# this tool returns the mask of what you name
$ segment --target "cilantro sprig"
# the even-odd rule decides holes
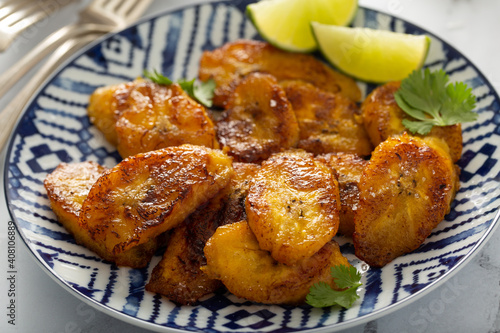
[[[349,309],[355,301],[360,297],[357,294],[357,288],[362,285],[361,281],[361,275],[355,267],[342,265],[331,267],[331,275],[334,279],[336,286],[340,289],[340,291],[332,289],[331,286],[324,282],[317,283],[312,286],[309,293],[306,297],[306,302],[313,307],[329,307],[334,305],[338,305]]]
[[[429,133],[433,126],[445,126],[474,121],[477,119],[477,114],[471,110],[475,109],[476,98],[472,93],[472,89],[462,82],[450,83],[448,75],[442,70],[432,72],[428,69],[412,72],[406,79],[402,80],[400,88],[395,94],[395,99],[400,108],[416,120],[404,119],[402,124],[413,133],[418,133],[424,135]]]
[[[189,80],[183,79],[179,79],[176,83],[178,83],[185,92],[200,103],[207,107],[211,107],[214,94],[214,90],[216,86],[215,81],[211,79],[205,82],[200,83],[200,85],[195,84],[196,79]],[[145,69],[143,72],[143,76],[154,82],[161,85],[169,85],[174,83],[174,82],[167,77],[155,70],[151,72]]]

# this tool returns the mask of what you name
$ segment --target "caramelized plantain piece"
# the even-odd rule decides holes
[[[303,303],[310,288],[313,284],[322,281],[336,288],[334,281],[330,274],[330,267],[338,265],[349,265],[347,259],[342,256],[338,244],[333,242],[328,242],[312,257],[305,259],[293,266],[285,265],[275,261],[267,251],[261,249],[257,240],[246,222],[242,221],[220,227],[209,240],[204,249],[208,264],[201,269],[209,276],[216,279],[220,279],[230,292],[237,296],[242,297],[255,302],[271,304],[298,304]]]
[[[356,256],[375,267],[381,267],[399,256],[417,249],[431,232],[443,219],[450,209],[450,205],[459,186],[457,169],[446,151],[446,145],[437,138],[422,139],[405,135],[391,137],[379,145],[375,150],[361,177],[359,184],[360,194],[359,206],[355,213],[355,231],[353,237]]]
[[[231,159],[220,151],[200,146],[184,145],[177,147],[170,147],[147,153],[139,154],[124,160],[103,174],[92,187],[83,205],[80,217],[80,225],[89,231],[93,239],[103,252],[118,254],[141,244],[145,243],[179,224],[200,205],[216,195],[218,191],[226,186],[233,172]]]
[[[78,222],[82,205],[88,194],[92,186],[106,169],[94,162],[83,162],[71,164],[62,163],[50,174],[44,179],[44,185],[47,191],[51,206],[59,221],[75,238],[76,242],[92,250],[108,261],[114,262],[118,265],[129,266],[135,268],[145,267],[149,262],[154,253],[161,243],[160,239],[155,238],[140,246],[116,255],[100,251],[91,238],[87,229],[81,228]]]
[[[86,198],[92,186],[107,168],[104,167],[94,162],[70,163],[61,163],[52,173],[48,174],[44,181],[44,186],[47,192],[51,205],[52,209],[58,218],[59,222],[73,235],[78,238],[82,238],[76,234],[82,233],[86,234],[85,230],[79,228],[78,219],[83,202]]]
[[[247,218],[245,204],[250,187],[251,182],[256,176],[260,169],[260,165],[249,163],[240,163],[236,162],[233,163],[234,173],[224,198],[223,199],[224,204],[219,214],[219,226],[241,221]]]
[[[150,280],[145,287],[147,291],[161,294],[173,301],[185,305],[190,305],[194,304],[203,296],[213,292],[222,287],[221,282],[215,279],[210,278],[200,269],[201,265],[207,263],[203,254],[203,247],[210,236],[215,232],[217,225],[211,216],[207,219],[199,219],[187,222],[175,228],[169,240],[167,248],[161,260],[153,269]],[[201,211],[207,212],[203,208]]]
[[[146,290],[164,295],[171,300],[184,305],[194,304],[203,296],[219,289],[222,285],[220,281],[208,277],[200,268],[206,261],[203,251],[206,242],[219,226],[239,221],[245,217],[244,201],[249,188],[249,181],[258,170],[258,166],[254,164],[234,163],[234,174],[231,179],[230,184],[205,205],[199,208],[181,225],[175,229],[161,261],[153,270],[150,280],[146,286]]]
[[[228,43],[217,49],[203,52],[200,63],[199,77],[202,82],[213,78],[217,85],[213,101],[216,106],[225,106],[234,88],[243,77],[253,72],[264,72],[275,76],[279,81],[296,79],[309,82],[323,90],[335,93],[339,92],[353,101],[360,101],[361,93],[354,80],[335,71],[311,55],[285,52],[278,49],[265,42],[250,40],[240,40]]]
[[[116,129],[118,137],[118,150],[121,156],[125,157],[170,146],[178,146],[184,144],[191,144],[215,148],[219,147],[216,137],[215,127],[204,107],[186,94],[178,84],[174,84],[167,86],[160,85],[147,81],[143,81],[134,88],[127,102],[127,106],[118,119],[116,125]]]
[[[390,82],[373,90],[362,104],[361,108],[364,125],[374,146],[376,146],[391,136],[401,134],[407,130],[401,121],[406,118],[413,119],[404,112],[398,105],[394,98],[394,94],[400,88],[400,82]],[[460,158],[462,153],[462,137],[461,124],[446,126],[434,126],[427,137],[435,137],[444,140],[449,147],[449,151],[453,162],[457,162]],[[418,134],[410,134],[419,137],[425,137]]]
[[[187,144],[201,145],[211,148],[219,148],[216,138],[215,127],[205,108],[186,94],[178,84],[174,84],[167,86],[140,79],[131,82],[97,89],[91,96],[88,111],[91,120],[105,135],[110,142],[116,145],[121,156],[125,157],[166,147]]]
[[[274,155],[262,163],[260,171],[252,181],[246,201],[246,211],[249,225],[255,234],[262,249],[271,252],[271,256],[277,261],[288,265],[292,265],[315,254],[321,248],[336,234],[338,228],[340,204],[338,184],[331,170],[324,164],[314,159],[312,154],[301,151],[290,151]]]
[[[299,125],[300,135],[298,147],[314,154],[322,154],[332,152],[341,152],[354,153],[363,156],[369,156],[373,149],[370,139],[364,128],[359,108],[354,102],[339,93],[331,93],[321,90],[310,84],[303,81],[280,81],[293,108]]]
[[[124,108],[129,97],[135,86],[139,81],[133,81],[109,86],[101,87],[95,90],[90,96],[87,111],[90,120],[104,135],[107,141],[111,143],[113,146],[117,146],[118,142],[118,138],[115,126],[117,120]]]
[[[272,75],[259,73],[254,73],[249,75],[238,84],[226,106],[226,111],[217,124],[217,131],[219,142],[223,145],[230,155],[234,156],[237,161],[246,162],[259,162],[267,158],[273,153],[296,146],[299,136],[299,128],[293,110],[283,90]]]
[[[352,236],[354,229],[354,214],[358,207],[359,203],[359,184],[361,176],[368,162],[357,155],[345,153],[330,153],[316,157],[337,172],[336,173],[339,186],[341,208],[339,216],[339,220],[340,222],[338,232],[339,233],[346,236]]]

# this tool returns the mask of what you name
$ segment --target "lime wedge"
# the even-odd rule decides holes
[[[259,2],[251,4],[247,6],[247,14],[262,37],[271,44],[277,47],[288,51],[297,52],[308,52],[318,49],[310,28],[310,22],[314,21],[326,24],[341,25],[347,25],[352,21],[358,7],[357,0],[264,0]]]
[[[343,72],[360,80],[379,83],[390,81],[404,80],[413,70],[422,68],[427,55],[430,43],[430,37],[423,35],[413,35],[366,28],[355,28],[341,27],[312,22],[312,30],[321,52],[329,62]]]

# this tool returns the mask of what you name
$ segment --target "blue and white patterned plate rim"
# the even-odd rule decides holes
[[[16,217],[10,203],[10,196],[8,188],[9,158],[12,152],[15,134],[13,135],[9,143],[6,156],[4,179],[5,186],[4,189],[6,196],[10,215],[15,222],[21,237],[41,266],[47,270],[52,278],[69,291],[76,294],[80,299],[109,314],[121,320],[149,329],[161,331],[166,331],[185,332],[185,330],[163,326],[145,321],[119,311],[88,297],[73,287],[58,274],[52,270],[39,254],[31,248],[30,243],[16,221]],[[322,331],[326,329],[345,329],[378,318],[414,301],[433,290],[443,283],[467,263],[482,247],[491,236],[493,232],[498,226],[498,221],[500,217],[500,212],[497,212],[484,234],[477,242],[473,248],[463,257],[448,271],[438,279],[432,282],[415,294],[409,296],[398,302],[360,317],[335,324],[334,327],[330,326],[308,329],[308,332]],[[108,39],[112,36],[121,32],[119,32],[107,35],[86,47],[70,58],[41,85],[37,93],[36,92],[22,113],[25,114],[42,89],[52,81],[65,67],[94,46]],[[425,31],[428,35],[440,40],[450,49],[457,53],[483,78],[484,82],[489,88],[495,99],[499,100],[498,94],[485,77],[473,63],[461,53],[442,39],[414,24],[398,18],[401,21],[417,30]],[[197,5],[196,4],[180,8],[159,13],[142,19],[130,27],[136,26],[148,21]],[[230,3],[227,1],[212,2],[213,5],[220,3]],[[368,11],[377,12],[376,10],[361,8]],[[17,126],[14,133],[18,132]],[[391,17],[392,15],[381,13]]]

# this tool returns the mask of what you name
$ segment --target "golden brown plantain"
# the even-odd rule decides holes
[[[375,267],[381,267],[399,256],[417,249],[449,211],[450,205],[459,186],[457,169],[445,150],[446,146],[441,140],[434,138],[422,139],[405,135],[391,137],[379,145],[375,150],[361,177],[359,184],[360,194],[359,206],[355,213],[355,231],[353,237],[356,256]]]
[[[115,126],[116,122],[124,107],[135,84],[140,81],[133,81],[109,86],[101,87],[95,90],[90,96],[87,111],[90,120],[104,135],[107,141],[116,146],[118,143],[118,139]]]
[[[274,155],[262,163],[261,169],[252,182],[246,201],[246,210],[249,226],[255,234],[262,249],[270,251],[273,258],[281,263],[292,265],[313,255],[328,242],[332,239],[338,230],[340,205],[338,184],[331,170],[324,164],[314,159],[312,155],[303,151],[290,151]]]
[[[329,154],[321,155],[316,158],[335,170],[339,186],[341,208],[339,216],[339,220],[340,222],[338,232],[339,233],[346,236],[352,236],[354,229],[354,213],[357,209],[359,204],[359,182],[364,169],[369,162],[354,154],[342,153],[333,153]]]
[[[254,164],[234,163],[234,174],[228,186],[219,193],[205,205],[199,208],[188,217],[186,221],[175,229],[161,261],[153,270],[150,280],[146,286],[146,290],[162,294],[172,300],[181,304],[194,304],[203,296],[215,291],[222,286],[221,281],[210,278],[200,270],[201,266],[207,264],[203,251],[206,242],[213,234],[218,226],[240,221],[245,216],[244,202],[249,186],[249,181],[258,170],[258,166]]]
[[[373,147],[363,125],[359,109],[356,103],[339,93],[331,93],[321,90],[307,82],[295,80],[280,82],[293,108],[299,125],[300,135],[298,147],[314,154],[322,154],[332,152],[341,152],[354,153],[363,156],[367,156],[371,154]]]
[[[219,214],[219,226],[241,221],[247,218],[245,204],[246,198],[248,194],[251,182],[256,176],[260,169],[260,165],[249,163],[241,163],[233,162],[234,174],[226,191],[226,193],[223,199],[224,204]]]
[[[177,146],[186,143],[214,148],[218,148],[216,137],[215,127],[204,107],[186,94],[178,84],[167,85],[160,85],[146,80],[138,79],[132,82],[98,89],[91,96],[88,111],[91,120],[105,135],[110,142],[116,145],[121,156],[125,158],[142,152],[146,152],[170,146]]]
[[[271,304],[299,304],[303,302],[311,286],[321,280],[335,288],[335,284],[330,274],[330,267],[338,265],[349,265],[348,261],[340,252],[338,244],[332,241],[327,243],[312,257],[305,259],[293,266],[285,265],[275,261],[267,251],[261,249],[257,240],[246,222],[242,221],[220,227],[207,243],[204,250],[207,260],[207,266],[203,266],[202,270],[209,276],[216,279],[220,279],[230,292],[237,296],[242,297],[255,302]]]
[[[81,228],[78,222],[82,205],[88,194],[92,186],[106,169],[94,162],[71,163],[73,164],[62,163],[50,174],[45,179],[44,184],[53,210],[59,221],[75,238],[76,242],[92,250],[108,261],[114,262],[118,265],[129,266],[135,268],[145,267],[162,241],[157,238],[153,239],[142,245],[132,249],[116,255],[100,251],[91,238],[87,229]]]
[[[203,52],[200,63],[199,77],[202,82],[213,78],[217,85],[213,101],[214,105],[224,107],[234,88],[242,78],[253,72],[264,72],[275,76],[279,81],[296,79],[309,82],[323,90],[335,93],[339,92],[354,101],[360,101],[361,93],[354,80],[335,71],[311,55],[285,52],[278,49],[265,42],[250,40],[240,40],[228,43],[217,49]]]
[[[221,120],[217,121],[217,133],[220,144],[238,161],[245,162],[259,162],[267,158],[273,153],[296,146],[299,136],[299,127],[291,106],[283,90],[277,83],[276,79],[271,75],[259,73],[254,73],[249,75],[238,84],[226,106],[226,110]]]
[[[179,224],[200,205],[211,198],[228,183],[233,172],[231,159],[220,151],[200,146],[185,145],[177,147],[170,147],[147,153],[139,154],[124,160],[101,176],[91,189],[87,198],[84,202],[80,216],[80,225],[88,230],[98,246],[104,251],[114,254],[121,253],[141,244],[145,243]]]
[[[376,146],[392,135],[398,135],[409,130],[401,123],[404,118],[413,119],[404,112],[398,105],[394,98],[394,94],[400,88],[400,82],[390,82],[373,90],[365,100],[361,107],[364,125],[374,146]],[[447,143],[452,160],[456,162],[460,159],[462,152],[462,139],[461,124],[446,126],[434,126],[429,134],[425,136],[440,138]],[[411,134],[420,137],[424,136],[417,134]]]
[[[48,174],[44,181],[44,185],[50,201],[52,209],[58,218],[59,222],[73,235],[78,239],[87,236],[86,230],[79,228],[78,219],[83,202],[86,198],[92,186],[101,175],[107,169],[94,162],[70,163],[61,163],[52,173]]]
[[[214,292],[222,286],[220,281],[210,278],[200,269],[201,265],[207,263],[203,254],[203,247],[210,236],[216,231],[217,224],[213,222],[211,215],[210,219],[192,221],[184,223],[175,228],[169,240],[167,248],[160,262],[154,267],[149,281],[145,287],[147,291],[161,294],[173,301],[185,305],[190,305],[194,304],[204,295]]]

